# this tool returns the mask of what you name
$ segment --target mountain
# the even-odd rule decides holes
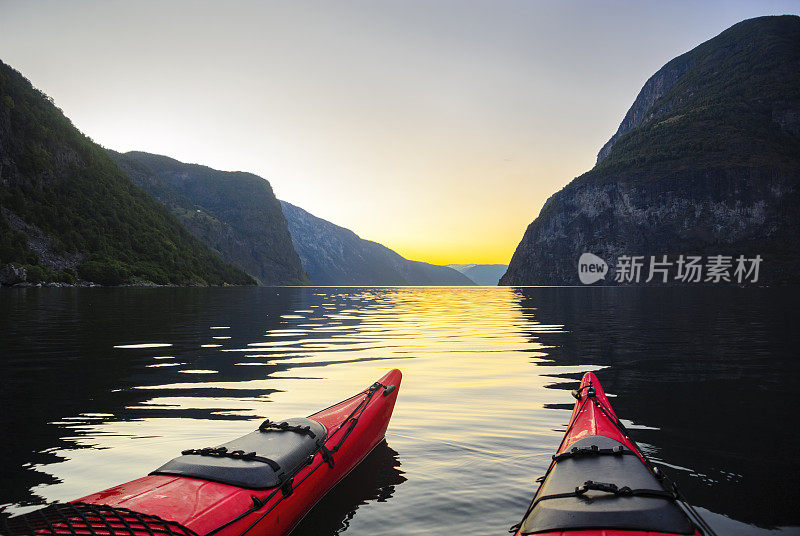
[[[263,285],[308,284],[309,280],[293,247],[285,217],[268,181],[251,173],[220,171],[196,164],[187,164],[165,156],[139,152],[119,153],[108,151],[112,158],[138,185],[169,210],[191,234],[214,251],[225,261],[243,270]]]
[[[457,271],[447,267],[407,260],[392,250],[378,243],[362,239],[349,230],[317,217],[300,208],[285,201],[280,202],[287,220],[293,243],[313,284],[320,285],[445,285],[463,286],[474,284],[471,280]]]
[[[500,278],[506,271],[509,265],[501,264],[451,264],[447,266],[456,270],[465,275],[475,283],[482,286],[497,286]]]
[[[184,230],[173,216],[138,187],[116,166],[103,149],[81,133],[44,93],[36,89],[18,72],[0,61],[0,283],[8,284],[58,281],[68,283],[84,280],[104,284],[152,283],[165,284],[253,284],[252,279],[240,270],[226,264]]]
[[[593,253],[610,263],[610,272],[615,273],[619,256],[667,256],[673,262],[681,255],[762,257],[759,283],[800,282],[800,19],[796,15],[747,19],[666,64],[647,81],[613,137],[601,149],[595,167],[552,196],[527,229],[500,284],[508,285],[541,284],[578,284],[577,262],[582,253]]]

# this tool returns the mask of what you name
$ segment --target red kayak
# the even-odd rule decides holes
[[[280,536],[288,533],[312,507],[383,440],[395,403],[402,375],[396,368],[368,388],[352,397],[306,418],[293,418],[278,422],[264,421],[258,429],[240,438],[216,447],[189,448],[147,476],[87,496],[70,503],[53,505],[31,513],[10,518],[0,533],[11,536],[57,535],[140,536],[220,536],[261,535]]]
[[[590,372],[584,375],[579,389],[573,392],[576,401],[566,433],[532,501],[521,522],[509,529],[518,536],[532,534],[547,536],[624,536],[710,535],[714,533],[692,507],[681,498],[676,488],[642,453],[615,414],[596,376]]]

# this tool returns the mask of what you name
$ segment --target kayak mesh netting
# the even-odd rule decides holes
[[[195,532],[175,522],[165,520],[157,516],[139,513],[128,509],[76,502],[76,503],[55,504],[39,510],[7,519],[0,528],[0,534],[7,536],[69,535],[76,536],[197,536]]]

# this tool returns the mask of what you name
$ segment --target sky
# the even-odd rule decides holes
[[[0,0],[0,59],[23,73],[37,87],[49,95],[79,129],[103,146],[120,151],[143,150],[219,169],[250,171],[268,179],[277,196],[415,260],[437,263],[507,263],[525,230],[549,196],[594,165],[598,149],[610,138],[646,80],[665,63],[743,19],[770,14],[799,13],[800,1],[589,2],[516,0],[226,1],[73,1]]]

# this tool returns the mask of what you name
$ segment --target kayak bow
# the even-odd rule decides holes
[[[576,400],[566,433],[532,501],[521,522],[509,529],[518,536],[532,534],[554,536],[631,536],[684,535],[700,536],[713,533],[692,507],[685,503],[675,488],[656,467],[651,464],[628,434],[612,408],[596,376],[589,371],[583,377],[579,389],[572,392]]]
[[[65,504],[55,504],[31,513],[10,518],[0,532],[10,536],[67,535],[120,536],[236,536],[266,534],[277,536],[287,534],[311,508],[383,440],[395,403],[402,375],[395,368],[366,390],[306,418],[294,418],[279,422],[265,421],[253,432],[221,446],[184,450],[180,455],[146,476]]]

